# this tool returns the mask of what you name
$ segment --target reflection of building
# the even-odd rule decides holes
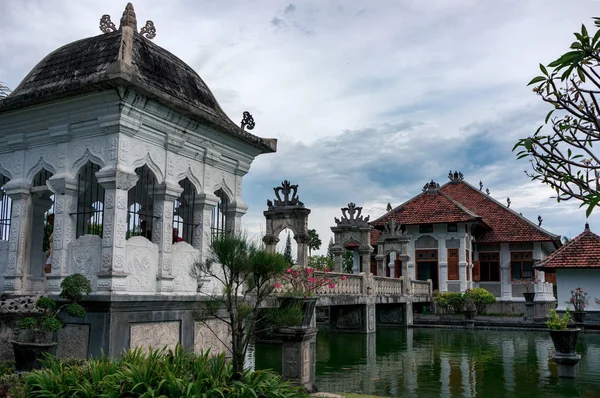
[[[100,23],[103,34],[67,44],[45,57],[7,98],[0,103],[0,292],[19,294],[45,291],[58,292],[63,277],[76,272],[85,274],[93,282],[93,294],[117,296],[139,295],[196,295],[198,284],[190,275],[191,265],[205,253],[212,236],[238,229],[247,207],[242,200],[242,179],[256,156],[276,151],[276,141],[255,136],[245,130],[255,127],[251,115],[244,115],[241,126],[228,118],[207,86],[194,70],[174,55],[150,41],[156,32],[151,21],[138,31],[134,8],[128,4],[118,29],[106,15]],[[43,216],[55,200],[55,218],[51,272],[44,277],[42,252]],[[190,327],[182,335],[182,342],[189,344]],[[183,242],[173,244],[175,227]]]
[[[548,273],[556,273],[558,304],[558,310],[564,311],[568,304],[571,297],[571,291],[577,288],[582,288],[587,294],[588,304],[585,309],[588,314],[588,320],[600,321],[600,237],[592,232],[586,222],[585,231],[553,253],[535,267]],[[574,310],[571,304],[570,309]]]
[[[399,277],[406,271],[410,278],[423,280],[432,279],[434,289],[441,291],[464,291],[470,287],[483,287],[491,292],[501,301],[523,301],[522,287],[510,282],[534,277],[533,267],[534,259],[543,259],[560,245],[559,236],[549,233],[511,209],[495,200],[488,193],[476,188],[464,181],[462,173],[455,172],[449,174],[450,181],[442,186],[432,181],[424,186],[422,193],[393,209],[389,205],[388,212],[371,223],[375,229],[371,232],[371,245],[377,249],[374,257],[378,264],[372,263],[372,269],[381,275]],[[536,301],[553,300],[552,286],[544,281],[544,272],[537,272]],[[388,244],[394,240],[402,243],[399,250]]]

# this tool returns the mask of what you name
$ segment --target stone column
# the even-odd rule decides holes
[[[298,265],[304,266],[308,265],[308,243],[311,238],[307,235],[297,235],[293,238],[297,243],[297,256],[296,261]]]
[[[204,261],[206,259],[209,252],[212,239],[211,221],[212,211],[217,205],[220,199],[215,195],[211,193],[203,193],[196,196],[195,207],[195,213],[194,217],[197,222],[195,222],[194,242],[193,246],[200,251],[200,261]],[[212,279],[207,276],[197,275],[198,279],[198,292],[203,291],[208,292],[213,291],[216,287],[211,285]]]
[[[360,255],[362,272],[366,273],[370,273],[371,267],[371,251],[369,250],[362,250],[362,249],[358,251]]]
[[[390,277],[393,278],[394,278],[395,272],[395,266],[396,252],[393,251],[389,253],[388,264],[388,266],[390,270]]]
[[[27,277],[27,290],[31,292],[43,292],[45,289],[45,274],[44,270],[45,256],[43,249],[43,240],[45,224],[45,213],[52,207],[53,201],[45,194],[35,194],[33,200],[32,222],[31,229],[31,250],[28,274]]]
[[[343,258],[344,249],[338,246],[339,247],[334,246],[331,250],[331,252],[334,256],[334,264],[335,262],[334,268],[334,272],[342,272]]]
[[[501,299],[508,301],[512,300],[512,289],[510,273],[510,251],[508,243],[501,243],[500,259],[501,287],[502,290]]]
[[[409,274],[409,269],[408,265],[410,260],[410,257],[406,254],[400,254],[399,258],[402,264],[403,270],[402,269],[403,281],[403,294],[408,295],[410,294],[410,289],[411,279],[412,279]]]
[[[282,352],[282,378],[289,381],[293,384],[301,386],[309,390],[313,390],[314,379],[311,379],[315,358],[311,349],[311,343],[316,336],[317,328],[290,327],[292,328],[283,328],[278,331],[277,335],[281,338],[283,343]]]
[[[460,239],[459,256],[459,273],[460,287],[460,291],[463,292],[468,288],[467,283],[467,263],[466,258],[465,239]]]
[[[128,275],[125,268],[126,256],[126,231],[127,221],[128,191],[136,185],[139,175],[114,168],[106,170],[102,169],[96,173],[98,181],[105,189],[105,197],[103,217],[103,228],[102,251],[101,269],[98,275],[98,292],[125,291],[125,279]]]
[[[10,181],[4,187],[4,191],[12,199],[11,223],[10,228],[8,258],[7,268],[4,275],[5,279],[4,292],[16,294],[23,294],[26,287],[25,278],[28,267],[31,240],[30,229],[32,205],[30,192],[31,184],[17,181]]]
[[[440,292],[447,292],[448,290],[447,284],[448,280],[448,264],[447,255],[446,238],[438,238],[438,246],[439,268],[439,288]]]
[[[377,262],[377,276],[385,276],[385,271],[384,264],[385,256],[382,254],[377,254],[375,257],[375,258]],[[382,248],[382,246],[379,246],[379,248]]]
[[[272,235],[265,235],[263,238],[263,242],[265,245],[266,250],[272,253],[276,253],[276,247],[279,240],[278,238]]]
[[[227,225],[226,226],[226,230],[227,232],[239,234],[241,231],[241,226],[242,224],[241,219],[244,214],[246,214],[248,207],[246,204],[240,201],[238,201],[230,204],[227,209],[226,218]]]
[[[154,199],[153,214],[157,219],[153,227],[153,240],[158,244],[159,254],[157,281],[157,291],[161,293],[173,292],[173,279],[171,263],[171,255],[173,235],[173,211],[174,201],[178,199],[183,189],[178,185],[173,185],[166,183],[157,189]]]
[[[63,279],[69,274],[68,263],[68,248],[70,244],[75,239],[76,223],[76,215],[71,215],[76,211],[77,201],[77,180],[68,177],[55,175],[47,181],[47,185],[54,194],[55,212],[53,235],[52,262],[51,273],[46,275],[47,279],[47,287],[50,292],[57,293],[61,291],[60,285]]]

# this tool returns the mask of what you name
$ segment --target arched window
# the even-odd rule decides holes
[[[217,238],[221,236],[226,232],[227,222],[227,215],[229,204],[230,204],[229,199],[223,190],[224,189],[220,189],[214,193],[219,199],[217,206],[212,210],[211,217],[211,230],[213,239]]]
[[[194,221],[195,208],[196,190],[194,186],[188,178],[184,179],[178,183],[183,189],[183,190],[179,198],[174,202],[173,223],[173,244],[181,240],[193,245],[194,230],[195,226]]]
[[[154,211],[154,204],[155,190],[157,183],[154,175],[147,165],[145,165],[136,169],[135,171],[139,178],[136,184],[128,193],[128,207],[127,238],[134,236],[143,236],[152,242],[152,233],[155,222]]]
[[[105,196],[105,190],[99,183],[96,176],[96,172],[100,171],[100,166],[89,161],[80,170],[78,174],[76,221],[76,238],[89,234],[97,235],[102,237],[103,207]]]
[[[45,210],[43,214],[38,213],[35,209],[31,215],[33,217],[32,221],[34,226],[40,223],[43,225],[43,236],[41,249],[45,254],[50,248],[50,237],[53,230],[53,226],[50,222],[48,217],[55,212],[54,207],[54,196],[47,186],[46,181],[50,179],[53,175],[53,173],[43,168],[35,174],[34,178],[33,178],[31,191],[33,198],[34,210],[35,208],[36,202],[39,199],[51,201],[50,207]],[[32,243],[32,250],[36,250],[39,249],[36,241],[39,237],[34,235],[37,233],[37,229],[33,228],[32,233],[33,242]]]
[[[0,240],[4,240],[8,241],[9,239],[11,220],[12,200],[6,194],[2,188],[9,180],[9,178],[1,174],[0,175]]]

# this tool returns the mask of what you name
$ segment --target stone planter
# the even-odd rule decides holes
[[[557,354],[570,355],[575,354],[575,348],[579,331],[579,329],[569,329],[565,330],[550,330],[549,332],[555,348]]]
[[[584,323],[586,318],[586,312],[582,311],[578,312],[579,311],[575,311],[574,313],[573,311],[573,318],[576,323]]]
[[[300,326],[308,328],[312,326],[312,322],[315,317],[316,304],[318,299],[317,297],[293,297],[279,296],[278,299],[282,308],[284,308],[292,306],[298,302],[301,302],[302,311],[304,312],[302,324],[297,326]]]
[[[39,360],[44,358],[44,354],[49,353],[47,354],[56,355],[56,347],[57,343],[27,343],[12,341],[15,358],[15,367],[17,371],[30,371],[42,368],[42,364]]]
[[[534,293],[527,292],[523,293],[526,302],[532,302],[534,301],[535,293]]]
[[[465,310],[465,318],[468,320],[473,320],[475,319],[476,311],[477,310]]]

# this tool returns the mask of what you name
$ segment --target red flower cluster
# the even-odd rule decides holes
[[[304,268],[288,268],[285,273],[281,276],[281,280],[274,284],[275,288],[280,288],[284,286],[288,288],[285,293],[290,295],[307,296],[311,295],[322,286],[327,286],[331,289],[335,287],[335,284],[331,275],[329,275],[329,270],[326,268],[324,273],[318,272],[313,268],[308,267]],[[346,276],[342,275],[340,280],[345,280]]]
[[[571,295],[570,302],[573,306],[576,312],[583,312],[587,304],[587,297],[588,293],[578,287],[574,290],[571,290]]]

